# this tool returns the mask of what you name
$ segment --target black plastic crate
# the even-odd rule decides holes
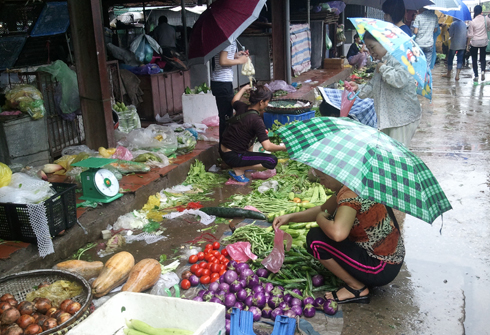
[[[56,190],[56,194],[42,203],[45,207],[51,237],[54,237],[64,230],[71,228],[77,222],[76,203],[76,196],[75,194],[76,184],[56,183],[52,183],[53,188]],[[0,203],[0,238],[6,240],[14,240],[37,244],[36,236],[30,224],[27,205],[23,204]]]

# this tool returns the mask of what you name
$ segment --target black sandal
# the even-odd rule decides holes
[[[356,290],[347,285],[343,286],[343,287],[353,294],[356,297],[343,300],[339,300],[337,296],[337,294],[338,290],[333,292],[331,292],[334,299],[338,304],[353,303],[369,304],[370,300],[370,299],[369,295],[364,296],[360,296],[360,294],[368,287],[366,286],[358,290]]]

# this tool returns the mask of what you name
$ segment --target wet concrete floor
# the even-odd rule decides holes
[[[423,115],[421,123],[411,145],[411,150],[425,162],[437,178],[454,208],[431,225],[407,215],[404,223],[403,234],[406,246],[406,259],[403,269],[395,281],[390,285],[375,289],[371,305],[365,306],[344,306],[344,335],[359,334],[490,334],[490,303],[489,277],[490,267],[490,220],[488,216],[490,192],[489,158],[490,86],[480,85],[474,87],[472,69],[463,69],[460,82],[440,77],[446,70],[441,64],[433,70],[434,87],[432,104],[423,100]]]

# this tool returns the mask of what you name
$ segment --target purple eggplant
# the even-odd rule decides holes
[[[263,283],[263,286],[265,290],[267,293],[271,293],[271,291],[272,291],[274,287],[273,284],[269,283],[265,283],[264,285]]]
[[[248,277],[247,277],[246,281],[247,287],[252,288],[260,284],[259,277],[255,276],[257,275],[253,275]]]
[[[316,311],[312,304],[306,304],[303,310],[303,315],[308,318],[314,317],[316,313]]]
[[[219,280],[220,284],[222,283],[226,283],[225,276],[224,274],[220,276],[218,282]]]
[[[283,302],[283,300],[282,296],[273,296],[269,299],[268,303],[269,307],[273,308],[271,309],[276,309],[279,305],[279,304]]]
[[[234,293],[239,291],[244,288],[243,287],[241,282],[237,280],[233,281],[235,282],[230,283],[230,288],[229,292],[232,293]]]
[[[274,309],[271,313],[271,318],[274,322],[276,318],[276,317],[280,315],[283,315],[283,313],[281,309],[279,308]]]
[[[226,319],[225,322],[225,326],[226,334],[229,335],[230,335],[231,329],[231,324],[230,320]]]
[[[271,314],[272,310],[269,306],[266,305],[262,310],[262,317],[267,318],[271,318]]]
[[[275,296],[282,295],[284,294],[284,288],[281,286],[277,286],[272,289],[271,294]]]
[[[234,305],[233,307],[235,307],[239,309],[239,310],[243,310],[243,309],[245,305],[241,302],[237,301]]]
[[[256,322],[260,320],[262,312],[261,312],[260,308],[259,308],[255,306],[251,306],[249,309],[249,311],[253,313],[253,321]]]
[[[323,310],[326,314],[331,315],[337,314],[336,313],[338,309],[338,305],[336,301],[328,299],[329,300],[326,300],[323,306]]]
[[[249,268],[248,264],[244,263],[239,263],[236,267],[236,271],[239,275],[241,274],[243,270],[248,269],[249,269]]]
[[[291,311],[292,311],[298,316],[302,316],[303,310],[301,306],[299,305],[294,305],[291,307]]]
[[[216,297],[220,299],[222,301],[224,301],[225,296],[227,293],[221,290],[220,290],[216,292],[214,292],[214,297]]]
[[[229,293],[225,295],[224,303],[226,307],[233,307],[236,302],[236,297],[233,293]]]
[[[191,300],[196,301],[202,302],[203,301],[202,297],[198,296],[195,297]]]
[[[268,270],[264,268],[259,268],[261,269],[257,269],[256,272],[255,272],[258,277],[267,278],[269,274]]]
[[[255,275],[255,274],[251,269],[247,268],[245,269],[243,269],[240,274],[240,278],[242,279],[246,279],[248,276]]]
[[[300,296],[303,296],[302,292],[300,291],[302,290],[297,289],[293,289],[292,292]]]
[[[289,307],[289,305],[284,301],[280,303],[277,307],[282,309],[283,310],[287,307]]]
[[[248,296],[248,295],[245,289],[241,289],[240,291],[236,292],[236,294],[237,300],[241,301],[245,301],[245,300]]]
[[[236,271],[236,267],[238,264],[236,261],[232,260],[229,262],[228,262],[227,266],[227,270]]]
[[[192,287],[193,285],[193,287],[198,285],[199,283],[199,278],[195,275],[191,275],[189,278],[189,280],[191,284]]]
[[[239,278],[238,280],[242,285],[243,288],[247,287],[247,281],[245,279],[241,279]]]
[[[216,281],[210,284],[209,285],[208,290],[213,291],[213,292],[217,291],[219,287],[219,283]]]
[[[202,290],[198,291],[197,297],[198,296],[202,298],[204,294],[207,290]]]
[[[222,300],[217,297],[214,297],[210,299],[209,302],[221,304],[223,304]]]
[[[206,291],[202,298],[203,298],[203,300],[207,301],[211,301],[209,300],[214,297],[214,293],[213,292],[208,290],[209,291]]]
[[[251,306],[253,305],[253,298],[251,295],[249,296],[243,301],[245,305],[250,307]]]
[[[229,284],[226,283],[223,283],[219,284],[219,289],[225,291],[226,293],[230,293],[229,292],[230,287]]]
[[[291,302],[292,296],[289,294],[285,294],[283,298],[284,302],[286,302],[289,306],[290,304],[290,300]]]
[[[316,275],[315,275],[311,278],[312,282],[312,285],[315,287],[319,287],[324,285],[324,277],[322,275],[318,274]]]
[[[225,282],[230,285],[239,278],[238,277],[237,272],[229,270],[224,274],[225,278]]]
[[[325,299],[323,297],[319,297],[315,299],[313,305],[316,309],[323,309],[324,303],[325,305]]]
[[[247,287],[244,287],[244,288],[247,293],[247,295],[251,295],[252,293],[252,289]]]
[[[257,285],[253,287],[252,286],[252,291],[255,293],[260,292],[265,294],[265,289],[260,284],[258,285]]]
[[[305,306],[309,304],[312,305],[314,304],[315,299],[312,297],[307,297],[303,299],[303,303]]]
[[[297,305],[301,307],[303,304],[303,303],[300,299],[296,298],[292,298],[290,301],[290,306],[294,306]]]
[[[266,299],[264,293],[262,292],[255,292],[252,298],[252,304],[257,307],[262,308],[264,307],[266,303]]]
[[[297,314],[292,310],[286,310],[288,311],[283,311],[283,315],[290,318],[295,318]]]

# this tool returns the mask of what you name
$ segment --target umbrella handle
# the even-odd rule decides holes
[[[348,100],[352,101],[353,100],[358,96],[359,92],[358,90],[353,96],[351,94],[355,93],[353,92],[349,92],[347,96]]]

